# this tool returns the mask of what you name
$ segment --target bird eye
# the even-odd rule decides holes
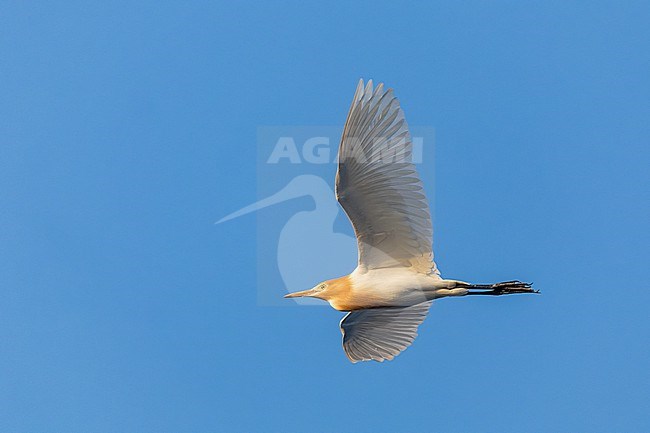
[[[325,289],[325,284],[322,284],[320,287],[321,290]]]

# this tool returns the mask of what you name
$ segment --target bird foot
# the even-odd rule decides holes
[[[539,290],[532,289],[532,283],[527,283],[515,280],[511,281],[497,283],[492,285],[492,289],[497,290],[501,290],[505,292],[516,293],[539,293]]]

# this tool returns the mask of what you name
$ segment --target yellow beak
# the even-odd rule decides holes
[[[293,292],[285,295],[284,298],[289,298],[306,297],[313,296],[319,291],[315,289],[309,289],[309,290]]]

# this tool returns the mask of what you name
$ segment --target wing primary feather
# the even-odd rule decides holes
[[[340,323],[343,340],[344,351],[349,359],[354,362],[372,359],[378,361],[391,360],[409,346],[417,335],[418,328],[427,316],[432,301],[426,301],[419,304],[407,307],[399,307],[377,308],[353,311],[347,314]]]
[[[373,82],[360,80],[349,111],[339,148],[336,187],[337,198],[351,221],[359,242],[359,266],[363,269],[383,268],[393,266],[407,266],[418,272],[430,275],[439,275],[433,259],[431,218],[425,194],[414,165],[410,159],[412,155],[412,142],[404,116],[392,89],[385,89],[382,82],[373,88]],[[386,242],[386,234],[391,234],[390,242]],[[432,258],[428,264],[422,257]]]

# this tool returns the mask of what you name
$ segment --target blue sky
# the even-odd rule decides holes
[[[0,430],[13,432],[414,431],[469,432],[644,432],[650,430],[647,402],[650,395],[648,250],[650,126],[650,7],[643,2],[472,1],[409,5],[383,1],[345,4],[198,2],[70,2],[58,5],[47,2],[5,2],[0,8],[0,228]],[[543,296],[441,300],[435,304],[414,345],[391,363],[349,364],[340,347],[339,312],[323,307],[284,307],[259,303],[257,220],[311,206],[308,200],[294,200],[217,226],[213,221],[258,199],[258,127],[266,125],[342,126],[358,78],[382,80],[395,89],[410,124],[435,127],[435,158],[426,158],[419,170],[433,203],[436,260],[444,276],[481,283],[516,278],[533,281]],[[333,164],[321,170],[333,182]]]

